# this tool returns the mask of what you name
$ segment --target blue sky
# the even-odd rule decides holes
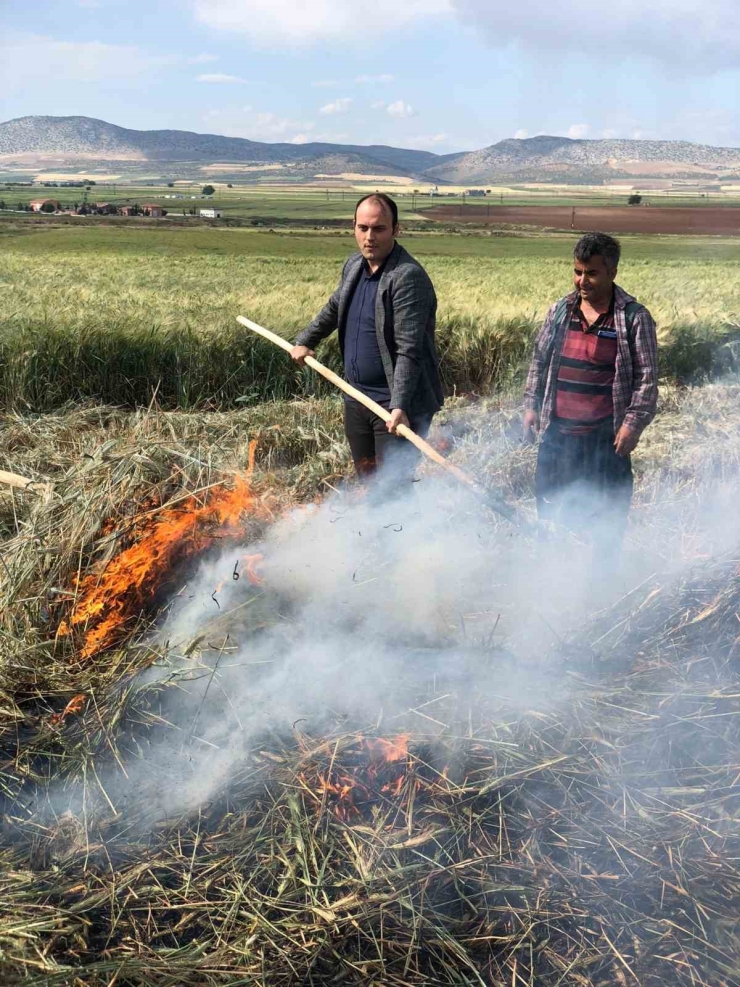
[[[727,146],[740,146],[740,20],[737,0],[636,0],[591,6],[572,0],[376,0],[364,5],[344,0],[170,0],[146,4],[138,0],[38,0],[33,5],[16,3],[6,8],[0,52],[3,97],[0,120],[33,114],[92,116],[135,129],[185,129],[268,141],[382,143],[446,152],[483,147],[507,137],[545,133],[595,138],[607,136],[689,140]]]

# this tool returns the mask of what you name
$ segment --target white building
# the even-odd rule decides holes
[[[199,211],[199,216],[203,218],[209,218],[213,219],[220,218],[222,214],[221,211],[215,208],[201,208]]]

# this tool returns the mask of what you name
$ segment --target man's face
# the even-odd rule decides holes
[[[590,303],[603,301],[610,297],[617,271],[616,267],[609,267],[603,256],[597,255],[586,261],[574,260],[574,284],[583,299]]]
[[[394,244],[394,239],[398,231],[398,225],[394,226],[390,212],[387,206],[378,200],[368,199],[361,203],[357,210],[354,227],[354,231],[359,249],[367,261],[374,266],[379,266],[392,251]]]

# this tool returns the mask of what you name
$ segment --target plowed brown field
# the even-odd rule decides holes
[[[526,225],[544,228],[583,231],[602,231],[618,233],[667,234],[708,234],[740,236],[740,207],[659,207],[651,206],[603,208],[597,207],[576,207],[574,217],[572,208],[567,206],[474,206],[444,205],[421,212],[428,219],[459,223]]]

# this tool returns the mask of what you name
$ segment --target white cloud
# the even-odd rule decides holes
[[[359,84],[365,84],[388,83],[394,81],[394,76],[391,74],[381,74],[377,75],[360,75],[356,77],[355,82]]]
[[[411,105],[400,99],[389,103],[383,100],[375,100],[370,103],[370,108],[374,110],[383,110],[389,115],[394,117],[403,118],[409,117],[414,115],[414,111]]]
[[[691,65],[700,73],[715,72],[718,68],[736,65],[740,50],[740,20],[737,15],[737,0],[660,0],[621,0],[618,8],[605,6],[590,8],[586,16],[579,0],[558,0],[554,2],[539,0],[518,0],[514,5],[482,0],[450,0],[455,12],[462,21],[479,29],[493,45],[501,48],[514,43],[526,48],[550,52],[566,50],[621,59],[638,55],[665,62],[672,66]]]
[[[203,116],[204,125],[212,132],[225,136],[265,141],[292,141],[295,135],[304,136],[315,128],[313,121],[297,120],[269,111],[254,112],[251,106],[246,106],[240,109],[230,108],[213,108]]]
[[[601,131],[601,138],[606,140],[615,139],[618,135],[618,131],[614,129],[610,128],[606,128]]]
[[[193,0],[196,18],[211,29],[243,33],[264,44],[310,44],[318,40],[345,38],[349,36],[366,36],[370,33],[381,34],[389,30],[396,32],[406,24],[436,16],[449,14],[453,0],[404,0],[403,4],[394,0],[374,0],[370,19],[364,6],[344,0],[302,0],[301,4],[293,0]]]
[[[339,98],[321,107],[319,113],[323,115],[329,115],[345,113],[350,109],[352,102],[352,98]]]
[[[237,76],[221,73],[213,73],[209,74],[201,74],[196,77],[196,81],[204,83],[215,84],[245,84],[246,80]]]
[[[319,132],[311,134],[299,133],[290,139],[290,143],[301,145],[309,142],[320,143],[344,143],[348,141],[349,137],[348,133],[334,132]]]
[[[740,20],[737,16],[737,0],[651,0],[621,0],[617,14],[609,7],[593,8],[585,18],[580,0],[519,0],[513,5],[494,0],[375,0],[370,20],[365,7],[343,0],[200,0],[191,0],[196,18],[213,30],[243,33],[266,45],[302,45],[324,40],[344,39],[399,31],[407,25],[435,18],[454,18],[481,31],[493,45],[503,48],[513,43],[527,49],[550,52],[571,51],[621,59],[639,55],[673,65],[692,65],[699,73],[711,73],[720,68],[736,66],[740,50]]]
[[[566,136],[572,139],[583,139],[587,137],[589,130],[588,124],[582,123],[577,124],[572,124],[568,130]]]
[[[317,88],[335,88],[339,83],[335,80],[318,80],[311,83],[312,87]]]
[[[402,100],[397,100],[387,105],[386,110],[387,114],[394,117],[403,118],[412,116],[414,112],[412,107],[407,103]]]
[[[3,66],[5,92],[25,89],[27,85],[48,83],[56,86],[64,82],[94,83],[107,80],[129,81],[136,82],[164,67],[178,64],[180,56],[153,54],[137,46],[109,44],[97,41],[83,42],[70,42],[37,35],[4,37],[0,43],[0,62]]]
[[[203,53],[187,59],[188,64],[206,64],[218,61],[219,56],[207,53]]]
[[[515,131],[514,136],[515,139],[525,139],[529,137],[529,133],[528,130],[522,128]]]
[[[252,127],[252,132],[256,135],[255,139],[271,140],[285,137],[287,134],[297,131],[305,131],[313,129],[314,125],[312,122],[296,121],[271,112],[256,113]]]

